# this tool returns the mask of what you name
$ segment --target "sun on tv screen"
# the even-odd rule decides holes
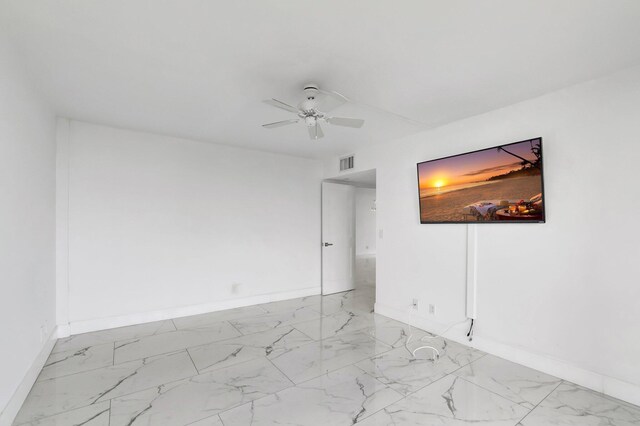
[[[543,181],[543,162],[542,137],[439,159],[422,162],[417,165],[419,190],[420,220],[422,224],[441,223],[511,223],[515,222],[536,223],[545,222],[545,211]]]

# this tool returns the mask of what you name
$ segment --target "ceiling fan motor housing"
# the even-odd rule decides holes
[[[304,86],[305,97],[306,99],[301,102],[298,106],[299,109],[305,112],[309,112],[314,111],[318,104],[318,101],[316,100],[316,96],[319,92],[319,89],[317,85],[310,83]],[[312,126],[308,123],[307,121],[307,125]]]

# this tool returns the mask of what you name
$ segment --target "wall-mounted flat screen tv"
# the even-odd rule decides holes
[[[536,138],[424,162],[417,164],[419,193],[420,218],[421,224],[448,223],[545,223],[545,206],[544,199],[542,138]]]

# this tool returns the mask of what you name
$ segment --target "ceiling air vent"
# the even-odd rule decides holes
[[[340,171],[344,171],[349,170],[354,168],[354,157],[352,154],[351,156],[340,158],[340,163],[339,165]]]

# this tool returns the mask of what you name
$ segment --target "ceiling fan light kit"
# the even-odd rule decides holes
[[[296,114],[298,118],[275,122],[262,125],[263,127],[271,129],[296,123],[302,122],[307,126],[309,135],[312,140],[316,140],[325,137],[321,127],[321,123],[354,128],[359,128],[363,126],[365,120],[352,118],[330,117],[326,113],[347,102],[346,98],[336,93],[321,90],[316,84],[309,83],[305,85],[303,90],[305,95],[305,99],[299,103],[297,107],[292,106],[275,98],[263,101],[270,105],[287,111]]]

